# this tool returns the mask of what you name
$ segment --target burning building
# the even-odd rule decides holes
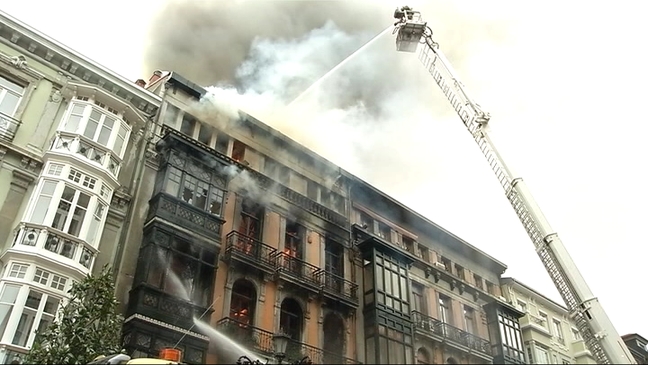
[[[124,348],[133,356],[156,356],[165,346],[182,349],[184,363],[233,363],[240,354],[265,358],[273,355],[272,335],[279,331],[291,337],[284,355],[292,360],[307,356],[315,363],[453,363],[524,362],[522,347],[514,336],[500,337],[498,323],[514,334],[520,331],[516,311],[503,303],[498,282],[506,266],[349,173],[248,114],[211,105],[206,90],[174,72],[155,72],[150,79],[131,83],[6,15],[0,16],[0,240],[3,245],[0,290],[1,319],[0,360],[12,360],[31,346],[36,332],[48,324],[72,283],[110,263],[114,269],[118,295],[125,318],[123,329]]]

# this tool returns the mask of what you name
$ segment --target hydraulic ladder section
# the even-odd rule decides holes
[[[597,300],[593,295],[557,235],[551,228],[534,201],[522,178],[514,178],[495,148],[486,131],[490,116],[468,97],[450,64],[440,50],[437,43],[433,41],[430,30],[423,35],[424,46],[419,53],[419,59],[428,70],[447,98],[476,142],[502,187],[510,203],[533,243],[537,253],[568,308],[575,323],[592,355],[602,364],[617,363],[634,363],[632,357]]]

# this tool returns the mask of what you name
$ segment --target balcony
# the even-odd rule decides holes
[[[358,306],[357,285],[349,280],[292,256],[284,252],[280,252],[259,240],[244,235],[233,230],[226,237],[226,246],[223,260],[231,264],[235,262],[245,265],[246,269],[259,270],[266,274],[280,278],[310,290],[314,293],[335,301],[354,307]]]
[[[195,305],[190,302],[163,292],[160,290],[143,284],[136,287],[131,290],[129,294],[129,305],[127,311],[126,317],[136,313],[187,329],[194,327],[194,317],[198,318],[202,316],[203,320],[208,321],[213,309],[207,310],[207,308]]]
[[[487,359],[491,359],[492,354],[490,342],[486,340],[431,317],[430,317],[419,312],[413,311],[412,316],[416,332],[443,342],[453,345],[461,350],[474,351],[482,357]]]
[[[276,264],[276,269],[278,277],[297,284],[301,284],[317,293],[322,285],[322,284],[319,280],[318,274],[321,270],[316,266],[308,263],[302,260],[292,256],[284,252],[279,252],[275,254]]]
[[[55,229],[50,227],[24,222],[19,226],[11,249],[36,253],[60,263],[65,263],[73,266],[82,271],[86,272],[91,269],[97,252],[93,247],[77,237]]]
[[[3,140],[7,142],[11,142],[14,138],[19,127],[21,122],[13,118],[2,113],[0,113],[0,140]]]
[[[242,323],[227,317],[220,320],[216,325],[216,329],[244,347],[270,358],[273,356],[273,333],[261,329],[253,326]],[[361,364],[352,359],[291,339],[287,347],[285,362],[290,362],[301,359],[306,355],[312,360],[313,364]]]
[[[357,304],[358,299],[357,294],[358,285],[340,276],[328,271],[320,270],[317,274],[319,282],[323,284],[322,293],[325,296],[330,296],[330,299],[334,300],[343,299],[347,301],[352,305]]]
[[[259,269],[268,274],[273,274],[276,270],[276,261],[275,257],[277,250],[274,248],[256,239],[243,235],[235,231],[231,231],[226,237],[226,247],[224,257],[224,261],[229,262],[235,260],[244,264],[254,269]]]
[[[221,228],[223,221],[218,217],[164,193],[159,193],[150,200],[150,207],[147,221],[157,216],[164,219],[193,231],[196,231],[210,238],[220,241]]]

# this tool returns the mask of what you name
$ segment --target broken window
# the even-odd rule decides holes
[[[250,325],[254,325],[254,315],[256,304],[256,299],[257,297],[255,287],[250,281],[243,279],[239,279],[233,284],[232,291],[230,309],[230,318],[231,318],[242,324]]]
[[[364,229],[368,230],[369,232],[373,232],[373,220],[369,215],[365,213],[360,211],[359,213],[358,211],[359,217],[359,223],[362,227]]]
[[[378,236],[385,240],[389,242],[391,242],[391,228],[383,223],[381,221],[379,224]]]
[[[441,256],[440,261],[444,266],[446,271],[450,273],[452,273],[451,262],[450,260],[444,257],[442,257]]]
[[[319,200],[319,189],[318,185],[314,182],[309,180],[307,183],[307,197],[312,200],[316,202],[320,201]]]
[[[455,268],[457,276],[462,280],[465,280],[465,270],[462,266],[455,264]]]
[[[406,236],[402,236],[402,239],[403,245],[407,251],[413,254],[415,254],[414,249],[414,240],[411,238]]]
[[[285,257],[288,265],[287,269],[295,273],[299,273],[302,266],[302,260],[304,257],[304,248],[303,244],[305,231],[303,227],[293,221],[287,221],[285,230],[284,253],[289,257]]]
[[[213,132],[213,128],[205,124],[201,123],[198,138],[198,140],[202,143],[206,145],[211,146],[211,141]]]
[[[482,277],[476,274],[473,274],[473,276],[475,283],[476,287],[482,290],[484,290],[484,286]]]
[[[200,209],[219,216],[222,214],[222,210],[225,194],[224,190],[212,184],[212,174],[194,163],[189,162],[191,165],[191,174],[171,165],[167,166],[167,177],[164,183],[164,192]]]

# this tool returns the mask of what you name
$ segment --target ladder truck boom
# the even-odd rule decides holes
[[[635,364],[633,358],[596,297],[595,297],[558,236],[553,230],[535,202],[522,178],[514,176],[494,146],[488,134],[488,124],[491,116],[469,97],[451,65],[432,37],[432,31],[423,20],[419,12],[406,6],[396,9],[394,16],[398,21],[394,24],[395,28],[397,50],[404,52],[415,52],[419,44],[424,45],[419,54],[419,58],[443,92],[477,144],[496,176],[514,210],[532,241],[539,257],[567,306],[574,321],[592,355],[602,364]]]

